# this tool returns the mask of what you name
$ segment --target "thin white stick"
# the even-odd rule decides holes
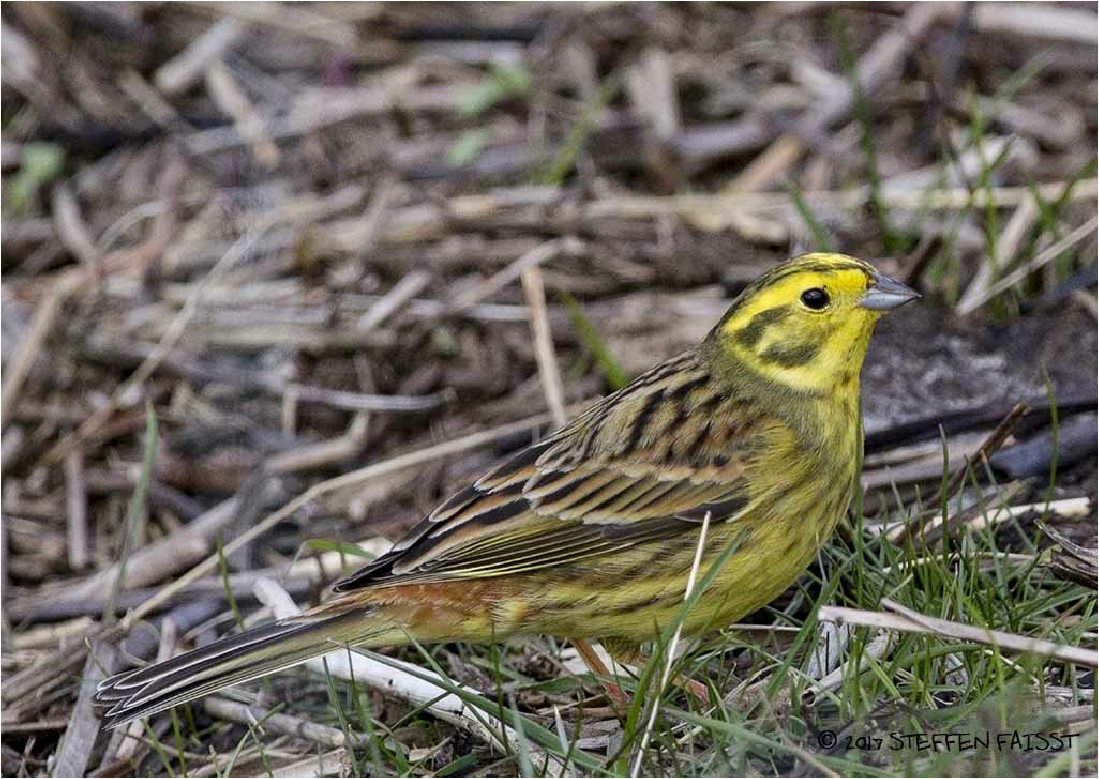
[[[231,18],[224,18],[217,22],[196,38],[179,54],[166,62],[155,71],[153,78],[156,88],[169,97],[180,94],[201,81],[205,66],[211,61],[222,56],[247,30],[247,25]]]
[[[534,340],[536,361],[546,400],[555,425],[564,426],[568,420],[566,415],[563,384],[555,357],[546,304],[543,280],[540,270],[535,264],[522,269],[521,281],[528,304]]]
[[[418,707],[422,706],[438,718],[475,735],[493,746],[505,747],[518,754],[520,741],[523,737],[512,728],[501,722],[491,728],[482,719],[480,713],[455,694],[447,692],[443,680],[431,671],[396,660],[384,663],[344,648],[334,648],[332,653],[306,661],[305,666],[311,672],[369,686],[386,694],[396,696]],[[278,620],[298,616],[300,610],[286,591],[272,579],[265,578],[257,581],[253,588],[256,596],[263,604],[272,608]],[[477,691],[456,682],[452,683],[473,695],[481,695]],[[402,670],[401,665],[413,670],[415,674]],[[533,752],[537,749],[527,743],[527,749]],[[538,753],[537,759],[541,761],[547,756]],[[434,682],[420,676],[440,680]]]
[[[1099,217],[1093,217],[1081,226],[1037,255],[1027,263],[989,287],[966,306],[959,305],[957,313],[962,316],[971,313],[992,298],[1023,280],[1028,275],[1057,257],[1063,252],[1086,238],[1099,227]]]
[[[1086,497],[1070,498],[1041,503],[999,507],[979,514],[964,524],[964,528],[977,531],[995,526],[1032,512],[1042,513],[1047,512],[1067,517],[1085,515],[1089,510],[1090,500]],[[901,523],[886,530],[886,539],[895,544],[907,525]],[[923,527],[925,533],[935,529],[942,525],[942,516],[936,516]],[[910,561],[907,565],[915,565],[916,561]]]
[[[657,715],[660,697],[670,680],[677,646],[681,636],[683,622],[686,618],[685,614],[676,628],[668,647],[666,662],[657,693],[654,697],[648,720],[630,776],[638,778],[644,754],[649,744]],[[699,540],[692,566],[688,578],[684,598],[684,603],[689,600],[694,588],[701,563],[708,528],[711,518],[711,512],[707,511],[702,521]]]
[[[377,327],[392,315],[423,291],[429,284],[431,277],[427,271],[421,270],[413,270],[406,275],[386,294],[374,303],[360,318],[356,324],[357,329],[369,330]]]
[[[978,643],[995,647],[1002,651],[1020,652],[1046,656],[1061,662],[1068,662],[1094,668],[1099,666],[1099,654],[1096,650],[1059,644],[1044,640],[930,617],[920,614],[885,598],[881,605],[896,613],[875,612],[836,606],[821,606],[818,613],[818,619],[904,632],[936,635],[947,638]]]
[[[585,244],[575,237],[566,236],[561,238],[547,241],[526,252],[510,264],[473,288],[461,291],[450,300],[450,308],[452,312],[460,312],[468,309],[520,278],[524,269],[537,266],[561,254],[578,255],[584,251]]]
[[[1017,207],[1007,225],[995,244],[995,252],[989,247],[988,257],[981,265],[973,279],[955,307],[956,312],[967,313],[975,309],[974,302],[982,299],[989,287],[994,282],[997,271],[1008,267],[1014,259],[1022,242],[1039,216],[1037,203],[1033,197],[1025,200]]]
[[[83,450],[73,450],[65,457],[64,470],[66,486],[67,512],[67,543],[68,561],[70,569],[75,572],[83,571],[89,563],[88,544],[88,532],[87,511],[88,507]]]

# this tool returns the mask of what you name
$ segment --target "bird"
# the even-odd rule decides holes
[[[658,365],[580,413],[566,425],[508,458],[438,506],[387,552],[333,585],[330,598],[296,616],[256,627],[158,663],[114,675],[98,684],[96,696],[106,724],[115,726],[174,707],[237,683],[257,679],[346,646],[368,648],[447,642],[492,643],[513,637],[543,634],[601,642],[615,658],[633,659],[676,618],[687,636],[719,629],[769,603],[797,580],[846,512],[858,479],[862,448],[860,373],[875,324],[886,313],[920,296],[854,256],[812,252],[777,265],[747,285],[700,344]],[[697,551],[697,575],[710,583],[686,614],[678,616]]]

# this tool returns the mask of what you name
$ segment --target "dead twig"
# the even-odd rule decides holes
[[[57,752],[52,774],[56,777],[66,777],[83,776],[100,731],[100,716],[94,704],[94,697],[97,683],[116,671],[118,655],[116,647],[111,642],[97,642],[88,655],[81,678],[80,692],[71,714],[64,738]]]
[[[206,712],[216,718],[251,726],[256,726],[261,730],[283,735],[289,735],[324,746],[341,748],[347,745],[347,739],[344,732],[338,728],[313,722],[256,705],[251,705],[219,696],[211,696],[202,701]],[[352,738],[351,746],[359,746],[366,738]],[[363,682],[360,678],[355,682]]]
[[[988,645],[1004,651],[1035,654],[1055,660],[1094,668],[1099,666],[1099,654],[1095,650],[1073,647],[1044,640],[925,616],[885,598],[881,603],[883,607],[895,613],[874,612],[845,607],[826,605],[819,607],[818,619],[897,631],[922,634]]]
[[[389,459],[315,485],[222,547],[222,554],[227,556],[264,534],[305,506],[323,496],[334,491],[361,484],[445,457],[471,450],[518,433],[531,431],[549,420],[545,415],[541,415]],[[124,629],[158,608],[182,589],[215,570],[219,555],[212,555],[163,589],[155,596],[129,614],[123,622]]]
[[[427,395],[413,396],[369,394],[292,384],[287,387],[287,391],[293,393],[297,402],[310,402],[347,410],[409,413],[426,411],[438,408],[446,403],[448,396],[447,392],[438,392]]]
[[[196,38],[182,51],[174,57],[168,60],[157,69],[153,77],[156,88],[169,97],[183,93],[201,81],[208,63],[220,58],[247,31],[247,25],[232,18],[223,18],[214,24],[201,35]]]
[[[649,744],[659,709],[658,701],[670,681],[682,632],[682,619],[674,631],[666,651],[666,660],[655,697],[651,704],[650,711],[630,776],[637,778],[640,774],[641,764]],[[706,538],[712,514],[708,510],[703,518],[693,561],[687,580],[684,596],[684,603],[689,602],[695,586],[705,547]]]
[[[963,316],[973,312],[993,298],[1023,280],[1030,274],[1044,266],[1064,252],[1081,242],[1099,227],[1099,217],[1093,217],[1084,224],[1038,254],[1024,265],[988,287],[979,295],[975,295],[964,308],[959,303],[958,314]]]
[[[214,59],[207,64],[205,72],[207,91],[213,101],[223,113],[231,119],[238,132],[248,143],[256,160],[269,170],[273,170],[279,163],[280,157],[278,148],[272,140],[267,130],[265,121],[221,59]]]
[[[52,328],[64,302],[79,286],[82,280],[82,273],[66,273],[54,281],[36,307],[34,316],[28,330],[20,342],[17,350],[8,363],[0,399],[0,429],[6,429],[12,417],[12,413],[19,401],[26,380]]]
[[[1095,44],[1099,38],[1096,30],[1095,15],[1088,10],[1053,6],[1032,6],[1027,4],[990,2],[974,6],[974,22],[976,29],[982,32],[1004,32],[1032,38],[1081,42]]]
[[[1060,532],[1051,527],[1045,522],[1039,521],[1039,526],[1045,535],[1059,546],[1051,551],[1048,566],[1053,572],[1063,579],[1074,582],[1084,587],[1095,588],[1099,575],[1099,550],[1082,546],[1076,543]],[[1082,501],[1083,514],[1090,511],[1090,503],[1085,497]]]
[[[936,505],[950,498],[961,487],[971,467],[977,463],[987,463],[988,458],[1001,448],[1013,431],[1017,423],[1029,412],[1030,408],[1026,402],[1018,402],[1008,414],[984,440],[973,455],[967,459],[955,472],[948,483],[937,496],[931,502]]]
[[[959,316],[963,316],[979,308],[983,301],[987,299],[988,290],[997,274],[1007,267],[1015,257],[1022,242],[1039,216],[1038,205],[1031,197],[1023,201],[1015,210],[1011,218],[996,242],[995,249],[996,257],[992,256],[991,249],[964,293],[955,306],[955,310]]]
[[[555,425],[564,426],[568,421],[566,417],[563,385],[554,352],[547,311],[544,286],[540,269],[532,264],[521,271],[521,279],[528,306],[534,340],[536,361],[547,404]]]
[[[449,302],[448,312],[453,314],[462,312],[491,296],[520,278],[524,269],[542,264],[560,254],[579,255],[584,251],[584,243],[575,238],[565,237],[545,242],[535,247],[521,256],[512,263],[472,289],[455,295]]]
[[[964,463],[955,471],[950,480],[941,490],[931,502],[932,505],[939,505],[950,499],[962,484],[974,463],[985,463],[989,457],[1000,448],[1011,434],[1019,420],[1029,412],[1030,408],[1024,401],[1016,404],[1008,414],[984,440],[971,457],[967,456]],[[922,538],[929,526],[938,517],[932,517],[928,519],[919,518],[909,523],[900,531],[890,537],[892,543],[903,544],[913,538]],[[955,516],[943,529],[944,535],[952,532],[953,526],[958,520]]]
[[[61,183],[54,187],[52,195],[52,206],[57,236],[68,251],[72,253],[97,278],[102,278],[102,269],[99,262],[101,255],[85,221],[70,187],[65,183]]]
[[[400,310],[425,289],[430,281],[431,276],[427,271],[415,270],[406,275],[386,294],[375,302],[371,306],[359,319],[356,325],[358,329],[365,330],[376,328]]]
[[[307,661],[306,665],[311,671],[366,685],[424,707],[440,719],[474,734],[494,747],[504,747],[513,751],[523,748],[534,750],[529,744],[520,747],[518,734],[509,726],[501,722],[495,727],[488,727],[477,712],[458,696],[447,692],[445,686],[428,680],[436,678],[434,673],[394,659],[384,664],[361,653],[334,646],[333,653]],[[280,586],[271,580],[257,581],[257,596],[274,610],[278,619],[292,618],[300,613],[298,607]],[[554,759],[546,755],[541,755],[539,760]],[[404,667],[415,670],[415,675],[405,671]]]
[[[110,400],[101,407],[74,432],[53,446],[42,458],[41,464],[47,466],[57,462],[73,448],[80,445],[104,426],[118,409],[137,403],[139,390],[167,357],[182,336],[195,312],[204,290],[246,255],[251,246],[276,222],[278,215],[268,215],[238,240],[232,246],[193,289],[184,306],[172,321],[155,349],[130,376],[112,394]]]
[[[74,450],[68,454],[65,460],[65,472],[67,507],[67,548],[69,568],[75,572],[81,571],[88,565],[87,486],[84,476],[84,457],[80,451]]]

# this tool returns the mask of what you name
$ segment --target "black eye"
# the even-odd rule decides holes
[[[820,288],[810,288],[802,293],[801,300],[806,307],[812,310],[818,311],[822,310],[828,306],[830,302],[830,297],[824,289]]]

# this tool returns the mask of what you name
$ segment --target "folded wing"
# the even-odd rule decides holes
[[[709,511],[716,522],[732,518],[748,504],[744,472],[755,414],[733,412],[737,405],[716,388],[710,376],[689,353],[657,367],[629,387],[602,400],[558,432],[518,454],[442,504],[390,552],[335,585],[339,593],[369,586],[388,586],[507,575],[615,553],[634,545],[670,538],[689,531]]]

